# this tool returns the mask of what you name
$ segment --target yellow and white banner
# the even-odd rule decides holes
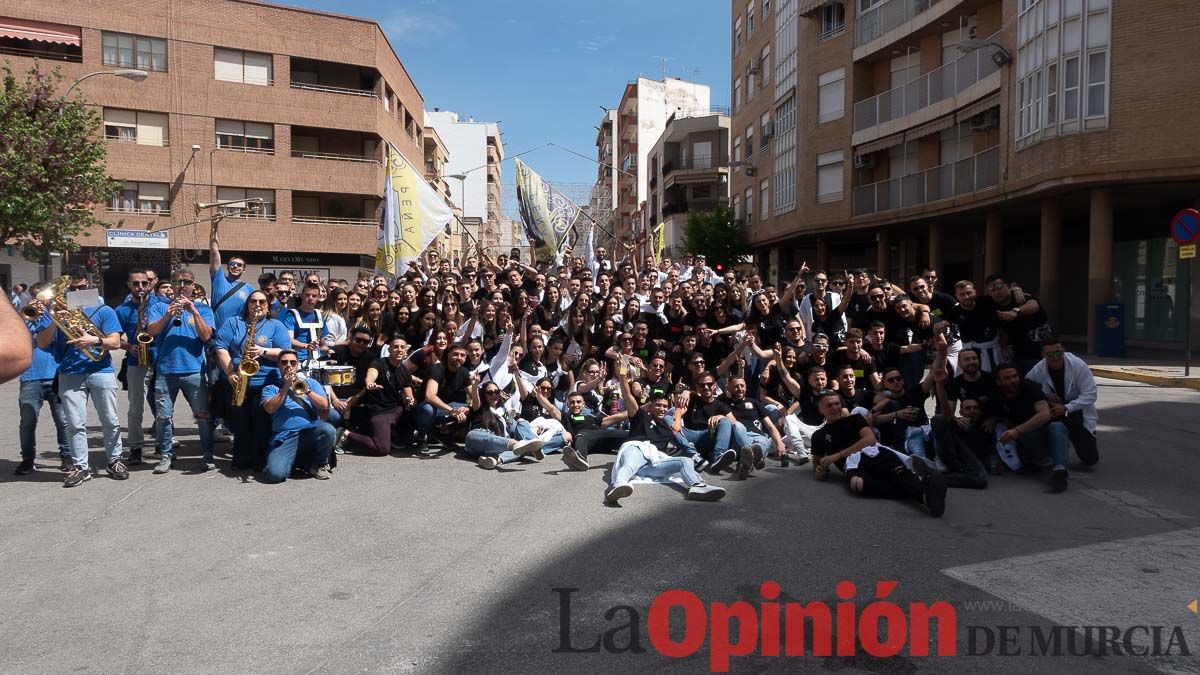
[[[653,255],[656,262],[661,261],[666,247],[665,236],[665,223],[661,223],[653,229]]]
[[[384,199],[380,204],[375,268],[378,273],[400,275],[407,272],[408,262],[417,260],[421,254],[444,229],[452,217],[451,209],[444,200],[425,180],[422,174],[389,144],[387,149],[388,159]]]
[[[515,166],[517,193],[520,213],[528,239],[535,248],[539,259],[552,261],[566,241],[568,234],[580,216],[581,209],[519,159],[515,159]]]

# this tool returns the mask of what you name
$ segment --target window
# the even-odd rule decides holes
[[[155,146],[168,146],[168,115],[161,113],[105,108],[103,112],[105,132],[105,138],[109,140]]]
[[[754,153],[754,126],[753,124],[746,127],[745,146],[745,151],[747,159],[751,158]]]
[[[891,59],[890,72],[890,88],[895,88],[907,84],[920,76],[920,52],[912,52],[906,55]]]
[[[760,119],[761,141],[760,151],[765,152],[769,146],[769,139],[771,135],[771,127],[770,112],[768,111],[763,113]]]
[[[1064,103],[1063,122],[1074,122],[1078,120],[1079,114],[1079,59],[1077,56],[1066,59],[1063,64],[1065,76],[1064,81]]]
[[[844,33],[846,23],[845,6],[843,2],[830,2],[820,7],[818,11],[819,27],[819,42],[840,34]]]
[[[787,96],[776,108],[774,119],[773,147],[775,188],[774,197],[774,213],[778,215],[789,212],[795,208],[797,176],[796,167],[796,116],[795,93]]]
[[[742,214],[742,205],[741,200],[737,199],[733,199],[733,213],[735,222],[740,221]]]
[[[845,100],[845,68],[841,68],[821,74],[818,81],[819,91],[818,124],[842,118],[844,114]]]
[[[765,18],[769,16],[771,9],[770,0],[762,0],[762,10],[761,15]]]
[[[752,100],[755,90],[755,75],[748,72],[746,76],[746,101],[747,103]]]
[[[742,19],[739,15],[735,22],[734,49],[735,55],[740,54],[742,47]]]
[[[753,35],[755,27],[755,0],[751,0],[747,6],[747,39]]]
[[[770,81],[771,73],[770,61],[771,47],[769,44],[763,47],[760,58],[760,72],[761,82],[763,86]]]
[[[102,60],[104,65],[158,71],[167,71],[167,51],[165,39],[103,31],[102,36]]]
[[[112,198],[108,210],[121,212],[169,215],[169,186],[165,183],[160,183],[125,181],[119,193]]]
[[[770,213],[770,201],[771,197],[769,187],[769,179],[764,178],[760,183],[760,211],[759,218],[766,221]]]
[[[745,222],[749,223],[753,221],[754,202],[755,198],[754,192],[754,188],[750,187],[745,190],[744,199],[746,219]]]
[[[227,207],[221,211],[229,217],[265,220],[274,221],[276,212],[275,207],[275,192],[271,190],[252,189],[228,187],[217,187],[217,201],[224,201],[259,198],[263,200],[261,204],[247,204],[243,207]]]
[[[732,156],[733,162],[738,162],[742,161],[741,146],[741,137],[736,137],[733,141],[733,149]],[[735,167],[735,172],[741,168],[739,167]]]
[[[740,77],[735,80],[734,87],[734,101],[733,110],[735,113],[740,109],[742,102],[742,80]]]
[[[269,124],[231,120],[216,119],[216,144],[218,148],[270,154],[274,153],[273,125]]]
[[[882,3],[885,0],[858,0],[858,7],[859,15],[867,11],[873,7]]]
[[[817,203],[823,203],[842,200],[843,176],[843,150],[838,150],[817,155]]]
[[[214,67],[215,79],[223,81],[268,86],[273,84],[273,70],[272,55],[266,54],[240,51],[221,48],[214,48]]]
[[[1087,77],[1087,98],[1086,117],[1101,117],[1105,115],[1107,98],[1106,94],[1107,80],[1107,52],[1101,51],[1088,54]]]

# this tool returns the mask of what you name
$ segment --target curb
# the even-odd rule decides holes
[[[1192,377],[1187,378],[1181,377],[1160,375],[1145,371],[1106,367],[1107,366],[1089,366],[1094,376],[1118,380],[1136,382],[1159,387],[1176,388],[1186,388],[1200,390],[1200,378]]]

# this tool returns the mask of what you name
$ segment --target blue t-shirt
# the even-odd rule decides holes
[[[60,329],[56,334],[53,346],[61,373],[76,374],[114,373],[110,353],[103,349],[103,355],[96,361],[89,360],[81,350],[68,344],[64,333]],[[114,310],[106,305],[97,305],[89,308],[83,308],[83,312],[97,327],[103,336],[121,332],[121,327]],[[94,353],[100,347],[93,345],[87,348]]]
[[[174,319],[170,319],[163,330],[156,338],[155,344],[158,350],[156,365],[157,372],[163,374],[192,374],[201,372],[204,366],[204,343],[198,336],[196,324],[197,318],[186,311],[178,317],[180,325],[174,325]],[[147,323],[154,323],[166,315],[170,305],[165,303],[158,303],[147,310]],[[211,327],[214,320],[210,308],[202,304],[195,304],[198,314]]]
[[[328,328],[323,321],[321,329],[298,328],[296,314],[299,313],[300,317],[304,323],[317,323],[320,315],[316,310],[306,312],[302,309],[291,310],[285,309],[279,312],[278,318],[294,339],[307,344],[330,334]],[[297,357],[302,363],[309,358],[307,349],[297,349]]]
[[[58,369],[58,365],[55,357],[53,344],[44,349],[37,347],[37,333],[53,325],[48,314],[44,312],[42,316],[36,321],[25,321],[32,337],[33,347],[31,366],[22,375],[19,381],[26,381],[49,380],[54,378]]]
[[[214,310],[215,322],[216,327],[223,326],[229,318],[242,315],[248,298],[255,288],[248,283],[239,280],[235,282],[228,279],[221,268],[211,274],[211,291],[210,302],[215,305],[224,297],[224,301]],[[237,291],[225,297],[234,286],[239,286]]]
[[[290,433],[296,433],[314,424],[320,418],[316,409],[306,397],[302,399],[290,393],[281,405],[271,417],[272,425],[272,434],[277,437]],[[277,369],[268,384],[263,388],[259,405],[277,395],[283,380],[281,375]],[[305,378],[311,390],[318,392],[323,391],[321,384],[310,378]]]
[[[242,317],[232,317],[223,323],[214,335],[213,342],[214,348],[227,350],[230,355],[233,369],[237,368],[242,359],[242,350],[246,340],[247,324]],[[266,318],[257,321],[255,344],[262,349],[275,348],[290,349],[290,334],[278,320]],[[258,361],[260,365],[259,372],[250,380],[250,387],[261,387],[269,377],[277,377],[278,367],[273,361],[260,357]]]
[[[127,341],[131,344],[136,344],[139,305],[130,296],[124,303],[115,309],[119,321]],[[151,308],[160,301],[153,300],[155,296],[151,295],[147,302],[144,321],[147,326],[150,322]],[[149,354],[149,361],[152,365],[157,357],[157,340],[150,345]]]

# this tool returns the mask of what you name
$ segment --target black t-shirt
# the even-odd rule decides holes
[[[961,339],[965,342],[984,343],[995,339],[998,335],[999,322],[994,310],[978,299],[973,309],[967,309],[958,304],[956,309]]]
[[[959,319],[959,308],[956,301],[952,296],[940,291],[934,291],[931,300],[927,303],[922,303],[930,306],[931,321],[936,324],[939,320],[951,323],[947,336],[948,343],[952,343],[960,339],[961,332],[958,325]]]
[[[829,337],[831,346],[835,349],[843,343],[846,332],[842,321],[842,313],[832,307],[827,306],[825,317],[821,318],[814,315],[812,318],[811,333],[814,335],[821,333]]]
[[[647,409],[639,409],[637,413],[631,420],[629,440],[649,441],[661,452],[668,453],[668,444],[674,441],[674,436],[665,418],[660,422],[654,422]]]
[[[918,410],[917,420],[907,421],[897,417],[894,423],[901,428],[914,427],[929,424],[929,419],[925,410],[925,403],[929,396],[920,386],[906,388],[903,394],[898,398],[889,394],[891,401],[883,408],[882,412],[887,413],[907,407],[912,407]]]
[[[862,429],[867,428],[867,421],[862,416],[850,414],[826,424],[819,430],[813,434],[813,454],[816,458],[840,452],[860,442]],[[838,468],[844,470],[844,459],[837,461]]]
[[[763,420],[768,416],[768,412],[758,399],[747,398],[738,401],[726,397],[725,402],[730,409],[735,419],[750,431],[756,433],[766,435],[768,431]]]
[[[361,390],[368,370],[374,362],[380,359],[380,355],[378,351],[372,348],[368,348],[357,358],[350,353],[350,345],[338,345],[333,348],[332,364],[350,366],[355,367],[355,374],[354,383],[350,385],[342,385],[333,387],[335,393],[341,398],[346,398]]]
[[[1058,369],[1046,368],[1050,376],[1052,387],[1060,399],[1066,401],[1065,368]]]
[[[847,317],[852,326],[858,326],[859,323],[866,314],[870,306],[870,302],[865,294],[856,294],[851,295],[846,311]]]
[[[799,399],[800,406],[797,413],[801,421],[810,426],[817,426],[824,423],[824,417],[820,411],[816,392],[809,386],[807,382],[803,382],[801,386],[802,390]]]
[[[773,312],[765,317],[752,310],[749,323],[757,330],[757,342],[761,345],[772,345],[782,341],[784,335],[785,319],[779,312]]]
[[[594,431],[602,428],[603,417],[596,414],[589,415],[581,412],[579,415],[573,415],[568,412],[564,412],[562,416],[562,423],[567,432],[574,436],[583,431]]]
[[[1046,313],[1039,303],[1038,311],[1029,315],[1020,315],[1013,321],[1000,321],[1000,326],[1007,336],[1014,356],[1028,359],[1041,357],[1041,341],[1044,332],[1048,330],[1048,322]],[[1007,303],[996,303],[989,297],[980,301],[980,305],[991,307],[993,317],[996,311],[1013,311],[1020,307],[1012,296]],[[1037,299],[1026,294],[1026,302]]]
[[[835,367],[834,376],[846,365],[852,365],[856,380],[865,384],[861,385],[868,388],[872,387],[870,379],[877,371],[875,359],[867,350],[860,350],[858,359],[851,359],[844,348],[833,353],[832,360]]]
[[[551,417],[542,407],[535,394],[531,392],[524,397],[521,402],[521,408],[519,418],[528,421],[532,421],[540,417]]]
[[[965,375],[959,375],[946,382],[946,393],[951,401],[960,401],[967,398],[978,400],[985,419],[995,416],[997,402],[1002,396],[991,373],[981,371],[979,379],[973,382],[966,380]]]
[[[708,429],[708,420],[712,417],[718,415],[728,415],[731,411],[729,407],[722,399],[715,399],[710,403],[705,403],[697,396],[692,396],[689,402],[689,406],[684,418],[684,425],[690,429]]]
[[[439,382],[438,396],[444,403],[467,403],[467,387],[469,380],[469,372],[465,367],[461,367],[452,374],[444,363],[437,363],[430,368],[428,380]]]
[[[865,333],[869,331],[870,324],[878,321],[890,327],[897,317],[897,316],[890,306],[881,312],[869,307],[854,319],[853,327],[859,328]]]
[[[643,387],[651,399],[666,395],[672,391],[672,385],[668,377],[664,374],[658,381],[652,381],[647,377],[642,378],[640,381]]]
[[[1004,419],[1012,427],[1026,422],[1036,414],[1036,403],[1047,401],[1040,385],[1026,380],[1022,380],[1018,391],[1014,397],[1008,397],[1001,392],[997,402],[998,416]]]
[[[847,410],[852,411],[856,408],[861,407],[870,411],[874,403],[875,392],[869,388],[862,388],[856,384],[855,391],[852,396],[848,396],[843,392],[838,392],[842,399],[843,405]]]
[[[366,393],[361,402],[360,407],[369,412],[387,412],[403,405],[404,393],[405,388],[411,387],[411,375],[403,361],[399,366],[393,367],[388,360],[380,358],[373,362],[369,367],[376,369],[379,374],[375,382],[383,387],[381,389]]]

